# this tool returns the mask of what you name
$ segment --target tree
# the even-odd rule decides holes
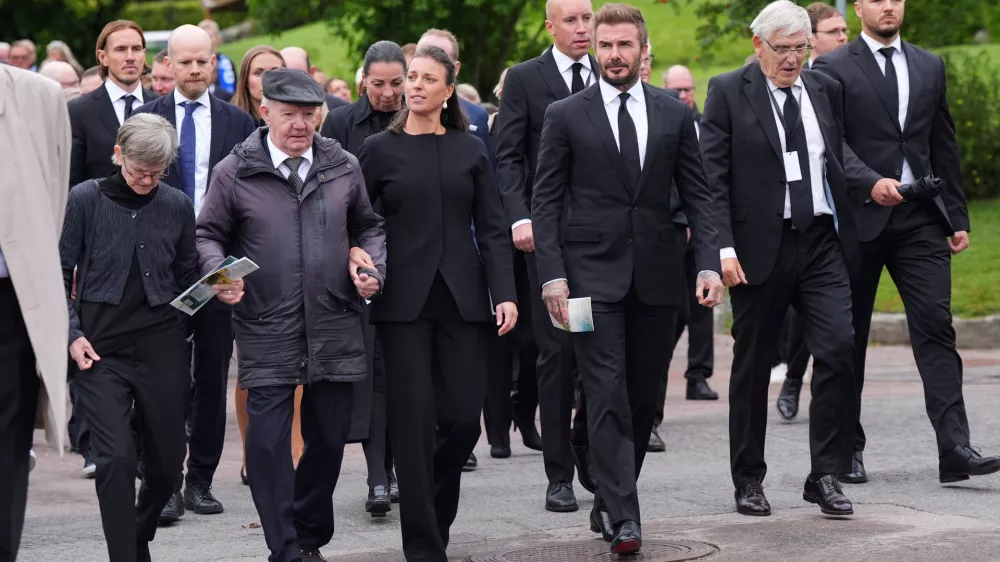
[[[998,9],[991,3],[978,0],[950,0],[946,2],[922,0],[906,3],[903,33],[908,40],[927,48],[972,43],[975,34],[991,23],[999,27]],[[698,30],[698,35],[704,47],[709,50],[729,39],[751,37],[749,26],[756,16],[771,0],[680,0],[696,7],[696,13],[703,22]],[[860,23],[854,15],[852,3],[848,2],[848,20],[855,32],[860,31]],[[795,0],[797,4],[805,6],[816,0]]]
[[[334,32],[346,39],[360,62],[367,47],[376,41],[386,39],[402,44],[417,41],[424,31],[430,28],[444,28],[455,34],[459,38],[462,67],[460,81],[473,84],[486,100],[507,64],[538,56],[547,44],[544,28],[544,0],[307,0],[292,2],[285,0],[249,0],[250,14],[262,32],[275,33],[303,24],[322,20],[327,22]]]
[[[9,42],[25,38],[33,40],[38,48],[38,64],[46,58],[45,47],[50,40],[62,40],[68,44],[79,61],[84,67],[96,64],[96,39],[105,24],[117,18],[128,0],[0,0],[0,36]]]

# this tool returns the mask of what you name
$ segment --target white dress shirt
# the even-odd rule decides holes
[[[825,161],[825,144],[815,109],[800,76],[792,86],[792,94],[798,102],[800,107],[801,126],[804,127],[807,145],[810,178],[809,183],[812,194],[814,216],[825,214],[834,215],[826,196]],[[785,131],[775,104],[770,103],[778,133],[782,152],[787,152]],[[783,110],[787,95],[775,84],[767,78],[768,86],[778,106]],[[791,218],[791,202],[788,182],[786,182],[783,215],[786,220]],[[737,257],[734,247],[720,249],[720,259]]]
[[[590,64],[590,58],[587,54],[577,61],[559,51],[557,47],[553,46],[551,50],[560,74],[566,84],[569,91],[572,92],[572,65],[577,62],[581,63],[582,67],[580,71],[585,87],[591,85],[594,78],[594,74]],[[512,230],[524,224],[531,224],[531,219],[521,219],[512,224]]]
[[[286,179],[290,176],[291,171],[285,163],[286,159],[290,158],[290,156],[281,151],[273,142],[268,133],[267,140],[267,145],[271,156],[272,162],[276,170]],[[311,145],[305,153],[301,155],[302,160],[297,172],[303,183],[306,181],[313,161],[313,149]]]
[[[897,79],[897,86],[899,98],[898,103],[899,113],[898,117],[901,130],[905,131],[906,119],[910,94],[910,85],[908,68],[900,37],[898,36],[890,46],[895,48],[892,60]],[[861,36],[872,52],[875,60],[883,74],[885,74],[886,58],[878,50],[887,47],[873,39],[863,32]],[[900,182],[904,184],[913,183],[915,179],[911,167],[904,157]]]
[[[126,103],[124,97],[132,94],[136,98],[133,104],[133,111],[144,104],[143,92],[140,82],[137,81],[132,92],[126,91],[113,82],[110,78],[105,80],[105,87],[108,93],[120,125],[124,123]]]
[[[210,97],[207,91],[197,100],[190,100],[175,88],[173,94],[175,105],[175,120],[178,138],[182,139],[183,122],[186,112],[185,107],[180,105],[189,101],[193,101],[199,104],[192,114],[195,127],[196,166],[195,171],[194,210],[197,217],[204,202],[207,192],[210,167],[210,155],[212,128]],[[174,184],[182,184],[182,178],[173,179]]]

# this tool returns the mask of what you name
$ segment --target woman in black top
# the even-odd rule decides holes
[[[369,137],[359,156],[371,201],[380,200],[386,222],[388,263],[392,279],[372,304],[372,321],[376,326],[384,350],[389,425],[400,488],[401,523],[404,554],[408,560],[445,561],[450,528],[457,512],[462,469],[481,433],[479,420],[486,388],[486,350],[493,310],[502,336],[516,325],[517,312],[510,242],[499,197],[494,186],[490,161],[483,142],[468,133],[455,91],[456,65],[442,49],[428,46],[417,51],[409,66],[405,86],[408,107],[399,112],[386,132]]]
[[[348,152],[357,155],[367,138],[385,130],[401,107],[406,64],[406,60],[401,47],[390,41],[379,41],[370,46],[366,53],[362,69],[365,91],[357,102],[330,111],[320,131],[323,136],[337,140]],[[369,490],[365,510],[374,517],[381,517],[391,510],[391,503],[398,501],[398,488],[393,470],[392,451],[388,444],[385,398],[385,381],[381,345],[376,338],[374,327],[369,324],[370,307],[365,306],[365,342],[369,360],[369,377],[355,385],[351,432],[347,441],[354,442],[361,441],[367,464]],[[373,203],[374,212],[381,214],[380,204]]]
[[[76,380],[78,396],[87,415],[96,465],[96,485],[110,562],[149,561],[148,541],[153,539],[159,514],[172,494],[175,476],[180,473],[185,453],[185,396],[190,391],[182,319],[169,302],[198,279],[193,204],[184,193],[161,182],[165,170],[176,157],[178,141],[174,128],[161,116],[138,113],[119,128],[114,154],[119,167],[109,178],[79,183],[69,194],[60,250],[70,316],[70,354],[79,369]],[[137,503],[135,498],[136,454],[130,424],[134,403],[145,468]],[[75,302],[71,297],[74,268],[79,264]]]

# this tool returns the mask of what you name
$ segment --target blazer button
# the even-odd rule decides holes
[[[148,277],[149,275],[149,270],[145,270],[144,273],[144,275]]]
[[[348,168],[346,169],[352,169],[352,164],[348,163],[346,167]]]
[[[785,180],[779,180],[779,185],[785,185]]]
[[[319,178],[321,181],[325,179],[325,175],[321,174],[320,173]]]
[[[895,171],[895,175],[900,176],[902,172],[902,170],[900,169],[896,169]]]
[[[144,249],[145,245],[144,242],[140,242],[139,244],[139,248],[142,249]]]
[[[628,237],[628,242],[631,243],[633,242],[633,237],[629,236],[631,237]]]
[[[131,218],[135,219],[137,217],[137,213],[136,212],[132,212],[131,214]]]

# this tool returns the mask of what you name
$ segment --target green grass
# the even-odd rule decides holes
[[[954,315],[961,317],[980,317],[998,313],[1000,309],[1000,296],[996,289],[1000,284],[1000,200],[970,202],[969,207],[972,229],[970,236],[970,248],[952,259],[952,310]],[[883,272],[875,308],[877,312],[904,312],[903,305],[895,286],[887,272]]]
[[[353,86],[353,79],[357,68],[356,64],[361,58],[363,54],[351,56],[345,43],[332,34],[324,23],[316,23],[290,30],[276,36],[266,35],[251,37],[243,40],[222,45],[220,50],[234,61],[238,68],[244,54],[251,48],[258,45],[265,44],[281,49],[290,46],[298,46],[306,49],[310,54],[312,64],[324,70],[330,77],[337,76],[344,79]]]

